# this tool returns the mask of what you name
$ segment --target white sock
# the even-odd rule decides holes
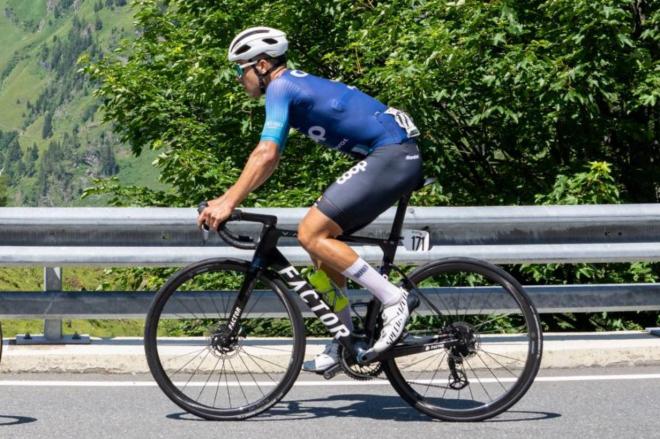
[[[342,273],[342,274],[366,288],[386,306],[392,305],[400,300],[402,294],[399,288],[395,286],[387,280],[377,271],[359,256],[356,261]]]

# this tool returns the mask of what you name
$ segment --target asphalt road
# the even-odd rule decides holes
[[[0,374],[0,438],[174,438],[315,438],[456,438],[598,438],[660,438],[660,367],[566,369],[541,371],[540,377],[526,396],[508,412],[486,422],[457,424],[433,420],[417,412],[402,401],[388,384],[358,384],[339,374],[333,381],[295,386],[282,402],[265,414],[243,422],[216,422],[204,421],[183,412],[163,395],[148,376],[113,375],[25,374],[18,375]],[[301,375],[301,380],[314,381],[314,376]]]

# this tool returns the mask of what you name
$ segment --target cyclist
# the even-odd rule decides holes
[[[422,177],[422,159],[414,138],[420,134],[407,114],[384,104],[354,87],[337,81],[321,78],[302,71],[287,69],[286,54],[288,43],[284,32],[268,27],[252,27],[238,34],[230,44],[228,58],[235,63],[238,79],[250,96],[257,98],[265,94],[266,118],[260,141],[252,152],[236,182],[221,196],[211,201],[198,218],[198,225],[207,224],[215,230],[247,196],[267,180],[276,168],[284,150],[290,126],[318,142],[361,160],[330,185],[309,210],[298,227],[298,239],[317,267],[325,272],[337,287],[345,292],[346,278],[353,280],[376,296],[383,305],[382,315],[383,327],[380,336],[371,349],[380,353],[396,342],[402,333],[408,316],[407,291],[392,284],[345,243],[335,239],[338,235],[351,233],[365,226],[417,185]],[[338,362],[338,342],[332,341],[324,352],[303,366],[304,371],[322,372]],[[346,307],[338,314],[344,324],[352,331],[350,308]]]

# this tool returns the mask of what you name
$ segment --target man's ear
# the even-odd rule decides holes
[[[256,65],[257,69],[260,74],[264,74],[270,67],[270,62],[263,58],[258,61]]]

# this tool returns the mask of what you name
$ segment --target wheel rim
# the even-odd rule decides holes
[[[232,336],[227,329],[232,306],[245,271],[243,266],[216,266],[202,266],[177,282],[167,285],[172,292],[155,304],[150,313],[147,346],[152,372],[163,389],[173,401],[190,411],[203,416],[217,416],[255,413],[275,402],[290,383],[299,355],[295,348],[295,340],[301,336],[294,337],[295,325],[290,325],[292,310],[278,292],[278,285],[264,277],[258,279],[241,317],[238,334]],[[266,339],[253,335],[267,326],[281,336]]]
[[[442,335],[449,339],[441,348],[415,355],[393,359],[388,364],[388,369],[403,385],[403,397],[427,413],[451,418],[492,416],[509,407],[520,398],[535,376],[540,358],[540,336],[535,315],[522,305],[513,285],[489,268],[462,263],[455,263],[431,270],[420,270],[410,277],[420,290],[432,288],[440,294],[427,296],[431,303],[422,298],[420,305],[412,314],[407,326],[409,342],[418,337]]]

